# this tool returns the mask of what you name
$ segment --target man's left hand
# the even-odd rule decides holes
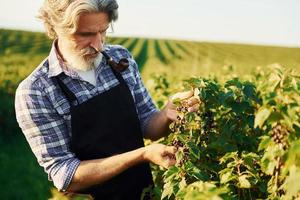
[[[195,92],[193,90],[189,91],[176,93],[170,97],[168,102],[164,109],[166,116],[169,120],[174,121],[178,120],[178,111],[176,110],[177,106],[172,102],[175,100],[184,101],[187,106],[188,113],[189,112],[194,112],[198,110],[200,105],[200,101],[198,95],[199,94],[193,94],[197,92]]]

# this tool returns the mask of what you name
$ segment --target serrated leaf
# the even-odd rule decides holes
[[[188,175],[193,177],[197,179],[198,180],[204,180],[208,179],[208,176],[198,168],[192,163],[189,160],[186,164],[186,171],[188,174]]]
[[[171,179],[178,174],[179,170],[179,168],[175,166],[173,166],[169,168],[164,174],[165,179]]]
[[[170,198],[171,194],[172,196],[173,191],[173,187],[172,187],[170,182],[168,182],[164,185],[162,194],[161,199],[164,199],[166,197]]]
[[[232,170],[230,170],[226,172],[225,173],[220,175],[220,182],[221,184],[225,184],[231,181],[232,179],[233,181],[236,177],[232,172]]]
[[[185,178],[181,178],[183,179],[179,182],[179,189],[181,189],[187,186],[187,184]]]
[[[283,187],[285,188],[287,197],[290,197],[290,199],[294,199],[292,197],[298,196],[297,195],[300,191],[300,182],[299,184],[300,176],[300,169],[295,166],[292,166],[290,169],[290,173],[288,177],[286,179]]]
[[[271,141],[271,138],[268,136],[262,136],[261,139],[261,141],[258,148],[258,151],[260,151],[267,148],[269,145]]]
[[[189,148],[191,155],[192,156],[196,159],[199,160],[200,158],[200,151],[198,147],[195,143],[191,142],[188,142],[187,144]]]
[[[259,109],[255,117],[255,121],[254,125],[255,129],[257,127],[261,128],[266,120],[267,120],[271,113],[271,110],[267,108],[263,107],[260,109]]]
[[[200,170],[198,168],[194,168],[193,173],[193,177],[194,177],[198,180],[207,180],[208,178],[208,176]]]
[[[251,170],[254,170],[254,166],[255,162],[259,160],[261,158],[258,155],[252,152],[248,153],[244,153],[243,151],[242,155],[242,159],[243,157],[245,167]]]
[[[220,164],[227,162],[229,159],[237,160],[238,159],[237,155],[238,157],[238,152],[237,151],[235,152],[226,153],[221,159],[220,157]]]
[[[277,122],[282,119],[283,119],[283,115],[279,112],[272,112],[269,117],[269,119],[268,119],[270,123]]]
[[[239,187],[242,188],[250,188],[251,186],[251,185],[247,178],[247,175],[243,175],[238,177],[239,183]]]
[[[273,91],[278,87],[281,80],[280,76],[276,73],[272,73],[269,77],[268,84],[269,82],[270,90]]]
[[[266,152],[264,156],[261,160],[261,168],[263,172],[269,175],[272,175],[276,166],[276,162],[274,158],[274,156],[270,155],[270,152]]]
[[[252,84],[248,84],[244,86],[243,90],[244,94],[248,97],[253,97],[255,93],[255,89],[253,85]]]
[[[182,100],[183,99],[178,98],[174,98],[173,100],[172,98],[172,103],[176,105],[177,106],[179,106]]]
[[[289,166],[296,165],[300,167],[300,141],[298,138],[298,140],[292,143],[288,153],[288,158],[286,162],[286,165]]]

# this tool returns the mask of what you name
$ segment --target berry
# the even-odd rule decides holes
[[[289,133],[289,132],[286,127],[285,127],[279,123],[272,129],[271,137],[272,136],[273,141],[277,144],[278,144],[282,145],[285,150],[288,146],[287,137]]]

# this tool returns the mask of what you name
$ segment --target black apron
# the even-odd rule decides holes
[[[80,160],[87,160],[104,158],[130,151],[144,146],[141,128],[133,98],[129,89],[121,74],[110,67],[119,82],[118,85],[78,105],[73,105],[72,102],[76,101],[76,97],[62,81],[59,77],[60,75],[56,77],[57,82],[70,103],[71,121],[72,136],[71,139],[71,149]],[[127,170],[115,177],[102,184],[94,186],[82,192],[90,194],[96,199],[104,199],[114,200],[125,199],[131,200],[140,199],[143,189],[153,184],[150,168],[148,163],[144,163],[135,166]]]

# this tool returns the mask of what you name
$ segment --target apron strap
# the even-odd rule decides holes
[[[112,70],[115,76],[120,83],[125,84],[126,84],[126,83],[120,72],[118,72],[112,67],[110,67]]]
[[[74,93],[71,91],[70,90],[63,82],[59,77],[59,75],[53,78],[57,79],[56,80],[59,86],[63,92],[70,104],[70,106],[72,106],[72,102],[76,101],[78,103],[77,99]]]
[[[59,86],[63,92],[67,99],[70,103],[71,107],[72,105],[73,107],[72,102],[77,102],[78,105],[78,103],[77,99],[75,95],[66,85],[59,77],[60,75],[54,77],[56,80]],[[122,73],[117,72],[112,66],[111,68],[115,76],[120,83],[121,84],[126,84],[125,80],[124,79],[121,74]]]

